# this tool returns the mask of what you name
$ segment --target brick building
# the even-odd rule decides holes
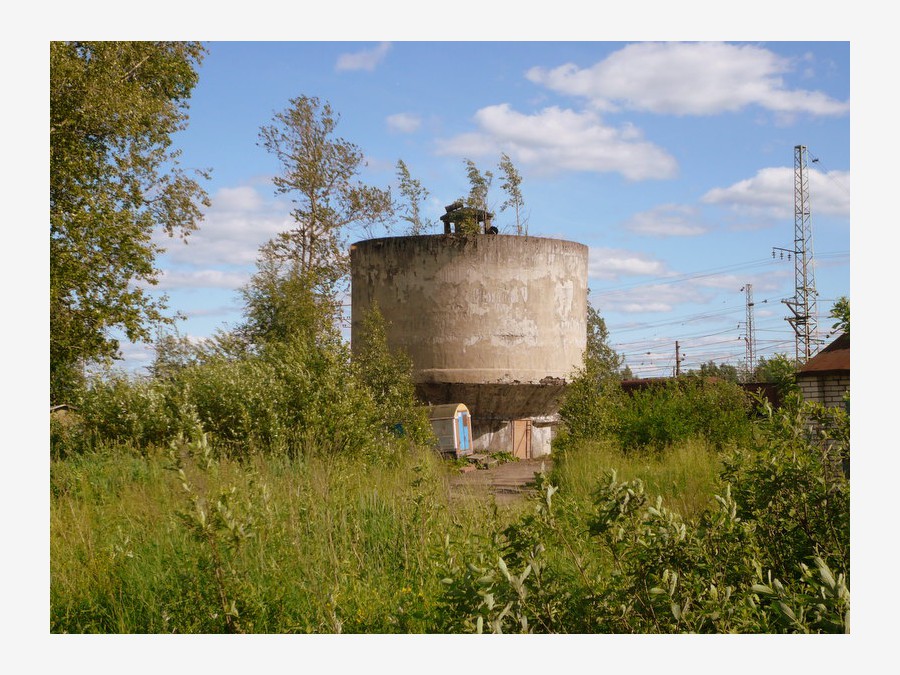
[[[846,407],[845,395],[850,391],[850,334],[842,334],[796,372],[796,381],[801,391],[804,400],[819,402],[827,407],[836,408]]]

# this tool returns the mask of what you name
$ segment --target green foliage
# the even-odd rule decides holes
[[[685,520],[697,518],[708,508],[711,494],[720,489],[721,453],[710,443],[701,439],[693,439],[670,447],[661,453],[652,449],[624,450],[613,440],[594,441],[584,440],[569,443],[561,450],[554,449],[553,479],[568,500],[591,503],[598,478],[614,469],[621,481],[641,480],[648,494],[652,496],[662,496],[669,508],[677,511]]]
[[[565,478],[560,489],[546,477],[539,478],[532,515],[523,515],[496,537],[481,541],[463,558],[457,550],[447,557],[441,607],[456,620],[455,628],[474,632],[681,633],[828,633],[849,631],[849,504],[846,480],[828,472],[819,441],[809,436],[806,415],[775,416],[761,424],[753,449],[736,451],[724,466],[720,490],[696,516],[687,518],[666,506],[662,497],[651,498],[640,479],[620,480],[615,471],[608,471],[597,482],[589,503],[571,489],[570,478],[584,475],[581,455],[567,450],[558,460],[553,474]],[[576,472],[564,470],[573,457],[583,469]]]
[[[615,419],[624,400],[619,383],[624,359],[609,346],[609,336],[605,321],[596,309],[587,304],[587,323],[586,346],[581,367],[570,380],[560,412],[561,417],[565,424],[564,433],[566,437],[576,439],[599,438],[615,425]]]
[[[340,310],[332,278],[325,276],[321,269],[306,269],[296,257],[282,256],[272,241],[261,247],[257,263],[257,270],[247,285],[241,289],[244,301],[244,322],[235,333],[250,348],[259,348],[265,344],[290,342],[298,337],[310,343],[316,342],[334,344],[341,340],[336,325]]]
[[[837,320],[831,327],[836,331],[849,335],[850,333],[850,299],[846,296],[841,296],[834,304],[829,313],[829,317]]]
[[[465,202],[467,206],[473,209],[477,209],[488,211],[488,196],[493,177],[493,173],[490,171],[481,172],[475,163],[470,159],[464,159],[467,169],[467,175],[470,185],[470,191]]]
[[[615,352],[609,344],[609,334],[605,321],[596,309],[589,303],[587,309],[587,327],[586,348],[584,356],[585,367],[593,372],[595,376],[601,379],[621,379],[621,369],[625,358]]]
[[[413,633],[433,631],[439,579],[434,577],[443,531],[454,531],[463,542],[482,523],[482,506],[448,506],[441,461],[429,451],[407,454],[390,467],[361,458],[259,456],[236,462],[220,454],[214,440],[206,445],[199,439],[174,443],[174,457],[169,452],[134,458],[92,453],[51,464],[51,553],[50,626],[51,632],[150,633],[215,633],[228,631],[254,633]]]
[[[593,363],[586,363],[582,370],[570,381],[560,411],[560,416],[564,426],[554,448],[564,449],[569,442],[587,439],[599,439],[610,437],[616,428],[620,413],[628,403],[626,396],[618,382],[605,377],[606,372]]]
[[[164,445],[197,429],[207,433],[232,454],[246,456],[252,452],[345,454],[390,457],[401,446],[430,443],[432,430],[423,409],[415,399],[408,358],[387,351],[383,320],[374,315],[367,322],[356,358],[352,362],[348,347],[338,340],[309,339],[300,332],[288,339],[262,342],[259,347],[236,358],[205,351],[192,352],[191,358],[155,364],[156,377],[130,378],[113,373],[96,379],[80,400],[78,423],[66,427],[54,422],[51,448],[59,455],[81,451],[90,440],[130,444],[138,449]]]
[[[807,424],[813,409],[765,418],[752,445],[728,455],[718,485],[687,484],[678,489],[705,493],[707,502],[697,510],[672,509],[675,455],[618,455],[631,476],[600,468],[612,455],[586,463],[593,445],[556,456],[553,475],[538,475],[533,497],[523,508],[503,511],[478,501],[449,500],[444,467],[432,452],[412,449],[388,466],[365,457],[258,455],[233,462],[214,440],[175,441],[168,456],[99,450],[51,461],[50,621],[52,632],[238,632],[405,633],[428,632],[653,633],[828,633],[849,631],[849,506],[846,478],[830,473],[819,440]],[[839,440],[845,418],[836,416],[827,438]],[[715,454],[693,453],[716,466]],[[644,467],[652,463],[663,473],[655,476]]]
[[[501,185],[502,190],[506,193],[507,198],[500,207],[501,212],[511,207],[515,213],[516,231],[517,235],[527,234],[527,223],[523,216],[524,201],[521,189],[522,178],[512,161],[506,153],[502,153],[499,164],[499,168],[504,181]]]
[[[712,360],[701,364],[699,370],[689,370],[687,374],[702,377],[711,377],[730,382],[738,382],[740,379],[738,368],[734,365],[725,363],[719,364]]]
[[[223,621],[222,630],[227,633],[243,632],[235,594],[241,582],[234,560],[241,545],[247,538],[254,536],[252,514],[246,500],[241,500],[236,487],[220,488],[214,493],[210,482],[218,482],[218,465],[205,434],[193,441],[173,443],[170,450],[171,469],[176,471],[183,490],[187,504],[176,513],[189,532],[203,547],[206,557],[205,563],[197,567],[202,571],[208,571],[207,583],[214,588]],[[216,618],[220,612],[215,612],[212,618]]]
[[[734,383],[705,381],[698,378],[685,378],[635,391],[620,409],[612,431],[624,449],[650,448],[660,450],[668,445],[696,437],[704,438],[717,447],[744,441],[750,435],[751,423],[749,418],[750,404],[743,390]]]
[[[416,398],[412,375],[412,362],[404,352],[391,352],[387,343],[385,320],[377,305],[372,307],[363,319],[361,329],[357,335],[358,343],[354,348],[353,358],[354,374],[368,391],[376,406],[381,428],[407,438],[414,444],[427,445],[433,441],[433,432],[426,412]]]
[[[591,370],[585,369],[570,385],[560,412],[565,428],[563,443],[580,440],[612,438],[625,450],[649,449],[659,451],[670,445],[694,438],[701,438],[720,448],[730,444],[743,442],[749,437],[751,429],[750,404],[745,393],[738,385],[730,382],[711,382],[689,377],[653,385],[626,395],[614,379],[597,386]]]
[[[121,329],[130,341],[150,341],[152,326],[173,321],[165,315],[165,299],[153,299],[141,286],[157,282],[155,258],[160,249],[151,239],[157,229],[186,238],[201,218],[200,206],[210,204],[203,188],[178,165],[178,152],[171,149],[172,136],[187,125],[187,102],[198,79],[196,70],[206,52],[195,42],[51,42],[50,47],[50,350],[51,402],[71,401],[82,384],[83,364],[110,361],[118,356],[118,342],[108,335],[111,329]]]
[[[189,433],[196,423],[195,409],[183,396],[183,391],[172,382],[148,378],[132,378],[120,373],[111,372],[107,376],[94,378],[81,398],[78,411],[80,419],[79,428],[83,436],[97,442],[106,441],[129,445],[136,448],[165,444],[180,433]],[[55,447],[56,452],[72,452],[72,446]]]
[[[412,235],[420,235],[426,230],[429,224],[424,220],[421,211],[422,204],[429,196],[428,190],[422,186],[419,180],[412,177],[407,166],[403,160],[398,160],[396,167],[400,193],[405,200],[401,216],[409,225],[405,234]]]
[[[849,456],[849,415],[844,411],[824,408],[811,402],[774,409],[767,403],[763,409],[764,415],[753,443],[724,455],[723,479],[732,485],[740,517],[754,522],[760,537],[769,542],[761,562],[776,575],[783,577],[794,571],[798,561],[809,561],[815,556],[822,558],[831,568],[849,573],[849,482],[841,469],[841,459]],[[810,425],[810,420],[819,420],[819,425]]]
[[[796,382],[796,373],[798,366],[796,361],[781,353],[777,353],[771,359],[761,358],[755,370],[754,379],[759,382],[769,382],[775,384],[780,395],[784,400],[793,395],[799,395],[799,388]]]
[[[279,257],[295,260],[301,273],[312,273],[317,281],[331,287],[347,274],[349,263],[345,240],[348,228],[359,227],[365,230],[393,214],[390,191],[368,186],[356,180],[364,164],[363,154],[358,146],[334,135],[340,117],[327,102],[314,97],[300,96],[291,99],[286,109],[275,114],[272,123],[261,127],[259,137],[261,145],[279,160],[282,171],[273,180],[277,193],[290,196],[294,205],[291,215],[296,223],[294,228],[281,234],[272,241],[273,253]]]

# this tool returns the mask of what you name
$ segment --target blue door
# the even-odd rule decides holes
[[[461,413],[457,415],[459,446],[459,452],[468,452],[470,448],[470,443],[468,425],[468,415],[465,413]]]

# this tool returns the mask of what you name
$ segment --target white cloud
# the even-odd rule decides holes
[[[346,53],[339,56],[335,67],[337,71],[354,71],[359,70],[372,71],[383,61],[391,47],[390,43],[386,42],[382,42],[373,48],[352,53]]]
[[[616,280],[623,276],[637,276],[641,275],[662,276],[666,273],[666,266],[660,261],[650,259],[644,254],[624,250],[605,248],[591,248],[589,252],[588,275],[590,279]]]
[[[493,156],[505,151],[513,160],[547,172],[564,171],[617,172],[631,180],[660,179],[673,177],[678,169],[675,159],[659,147],[642,139],[640,132],[630,124],[617,127],[605,125],[597,114],[591,111],[581,112],[551,107],[532,115],[515,112],[507,103],[480,108],[474,119],[480,130],[438,141],[438,154],[473,157]]]
[[[605,311],[631,314],[649,312],[669,312],[680,305],[691,304],[708,304],[713,297],[710,291],[703,289],[699,284],[679,284],[675,285],[662,283],[606,292],[601,292],[596,294]]]
[[[124,364],[118,364],[127,366],[132,370],[138,367],[151,362],[155,357],[155,350],[153,346],[145,343],[133,343],[126,340],[120,340],[119,345],[119,353]]]
[[[406,133],[413,133],[421,127],[422,121],[420,117],[411,113],[397,113],[387,117],[386,122],[388,129],[393,132]]]
[[[783,76],[802,66],[801,62],[785,58],[758,46],[705,42],[701,43],[641,43],[628,45],[587,69],[570,63],[552,69],[533,67],[525,74],[529,80],[558,92],[588,98],[598,110],[617,110],[622,108],[664,114],[705,115],[737,111],[753,104],[777,113],[806,113],[816,115],[843,115],[849,113],[849,102],[836,100],[820,92],[787,88]]]
[[[189,318],[210,317],[228,317],[233,316],[236,312],[240,312],[242,308],[241,305],[231,304],[229,305],[223,305],[212,307],[195,308],[186,310],[182,310],[182,314]],[[203,338],[197,338],[198,341]]]
[[[279,232],[289,229],[293,223],[288,213],[289,207],[272,199],[266,200],[251,185],[234,188],[222,188],[213,195],[212,204],[198,230],[189,236],[187,245],[160,234],[156,241],[167,249],[164,259],[177,265],[188,265],[194,267],[214,267],[224,265],[251,265],[255,263],[259,247]]]
[[[175,288],[215,288],[234,289],[244,285],[250,279],[250,274],[243,272],[231,272],[214,269],[204,269],[200,270],[162,270],[156,288],[160,290],[169,290]]]
[[[643,212],[636,214],[625,223],[625,228],[635,233],[661,237],[678,236],[696,236],[707,232],[709,228],[697,222],[697,209],[686,205],[665,204]]]
[[[262,198],[255,188],[251,186],[240,186],[233,188],[222,188],[218,190],[213,201],[213,205],[217,210],[226,211],[235,211],[246,212],[258,210],[263,206],[263,202]]]
[[[728,187],[711,189],[700,199],[704,203],[725,206],[742,215],[784,220],[794,218],[794,169],[785,167],[761,169],[754,177],[740,181]],[[818,214],[842,217],[850,217],[850,172],[832,171],[826,174],[812,168],[809,172],[809,189],[810,211],[813,218]]]

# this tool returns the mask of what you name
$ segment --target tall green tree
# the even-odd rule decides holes
[[[512,207],[515,215],[517,235],[527,234],[527,224],[524,219],[522,213],[524,202],[521,190],[522,177],[506,153],[502,153],[499,166],[503,179],[501,187],[508,197],[500,207],[501,212]]]
[[[695,375],[701,377],[713,377],[732,382],[738,382],[740,378],[740,374],[738,368],[734,365],[726,363],[717,364],[713,359],[701,364],[699,370],[692,369],[688,371],[687,375]]]
[[[622,395],[620,381],[623,377],[624,357],[620,356],[609,344],[609,333],[604,319],[589,302],[587,312],[586,347],[580,368],[572,374],[559,414],[565,425],[565,435],[571,438],[599,438],[605,433],[617,413]]]
[[[198,80],[197,70],[206,52],[199,42],[68,42],[50,42],[50,402],[61,402],[77,392],[84,363],[116,359],[119,345],[110,332],[118,328],[131,341],[151,341],[153,327],[174,321],[165,315],[165,300],[152,297],[145,288],[159,279],[155,259],[161,248],[151,239],[157,229],[186,238],[202,218],[201,207],[210,201],[197,179],[208,177],[203,170],[191,176],[179,166],[179,151],[172,149],[172,135],[186,127],[188,100]]]
[[[400,194],[405,199],[400,217],[409,224],[406,233],[410,235],[421,235],[425,230],[428,224],[423,218],[421,210],[422,204],[429,195],[428,189],[424,188],[419,180],[412,177],[407,166],[403,160],[398,160],[396,167]]]
[[[758,382],[767,382],[775,384],[780,395],[786,397],[792,393],[799,393],[799,388],[796,382],[796,372],[798,368],[798,364],[796,360],[788,357],[785,353],[776,353],[771,358],[761,357],[754,371],[754,380]]]
[[[336,343],[340,338],[337,323],[341,308],[336,296],[323,290],[322,280],[317,275],[317,268],[304,269],[300,258],[280,256],[274,241],[261,246],[256,272],[241,290],[244,301],[244,322],[235,333],[251,351],[267,344],[288,342],[295,338],[304,338],[308,344]]]
[[[493,177],[493,173],[490,171],[481,172],[475,163],[470,159],[464,159],[467,169],[467,175],[470,185],[470,192],[466,199],[466,206],[477,209],[488,210],[488,196]]]
[[[609,333],[604,319],[594,307],[588,303],[587,314],[587,336],[584,360],[585,368],[591,372],[599,379],[621,379],[621,370],[624,364],[624,358],[615,351],[609,344]]]
[[[848,335],[850,334],[850,299],[846,296],[841,296],[834,304],[829,313],[829,317],[837,321],[831,326],[835,330]]]
[[[272,123],[261,128],[259,136],[262,146],[279,160],[282,172],[273,179],[277,194],[289,195],[294,206],[291,214],[295,222],[294,227],[273,239],[271,255],[297,259],[301,273],[313,275],[324,287],[337,285],[350,271],[346,237],[351,231],[359,229],[368,236],[373,226],[386,221],[393,213],[390,191],[363,184],[358,177],[365,164],[363,154],[358,146],[334,134],[340,118],[329,103],[314,97],[300,96],[290,100],[286,109],[275,114]]]

